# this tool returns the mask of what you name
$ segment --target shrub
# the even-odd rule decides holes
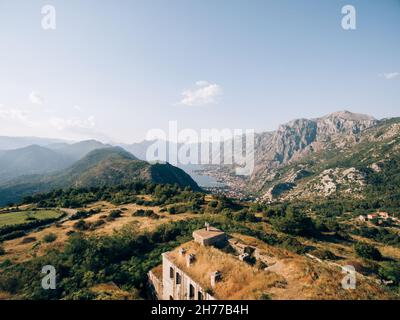
[[[271,300],[271,297],[266,293],[262,293],[259,298],[259,300]]]
[[[173,206],[169,207],[168,210],[169,214],[176,214],[176,208]]]
[[[55,241],[57,238],[57,236],[53,233],[48,233],[50,234],[46,234],[43,238],[43,241],[47,242],[45,243],[50,243]]]
[[[6,268],[12,265],[12,263],[10,259],[5,259],[4,261],[0,263],[0,268]]]
[[[211,200],[208,205],[210,208],[216,208],[218,205],[218,201],[214,200]]]
[[[96,221],[92,223],[91,222],[90,229],[91,230],[93,230],[105,224],[106,222],[102,219],[100,219]]]
[[[0,256],[4,255],[5,254],[5,250],[1,244],[0,246]]]
[[[278,231],[293,235],[306,236],[314,236],[317,232],[314,224],[312,220],[304,214],[299,212],[291,211],[293,210],[288,210],[284,216],[271,219],[271,222],[274,228]]]
[[[83,220],[82,219],[80,220],[73,225],[73,229],[74,228],[81,231],[88,230],[90,226],[90,225]]]
[[[354,244],[354,249],[357,255],[362,258],[366,259],[375,260],[381,260],[382,258],[380,251],[372,245],[365,243],[360,243],[362,242]]]
[[[132,216],[141,217],[145,216],[145,210],[141,209],[139,209],[135,211],[132,215]]]
[[[400,238],[398,235],[398,233],[389,229],[383,228],[378,228],[374,227],[372,228],[364,226],[363,227],[354,229],[352,231],[353,234],[359,235],[363,237],[372,239],[378,242],[380,242],[388,245],[400,247]]]
[[[112,210],[108,216],[107,216],[106,220],[108,221],[112,221],[116,219],[117,218],[121,217],[121,213],[123,213],[119,210]]]
[[[88,211],[82,210],[78,211],[69,218],[69,220],[74,220],[83,219],[89,217],[93,215],[101,212],[101,209],[99,208],[95,208],[97,209],[92,209]]]
[[[298,254],[302,254],[307,252],[307,247],[305,246],[299,241],[296,238],[288,236],[285,236],[281,241],[280,246],[290,251]]]
[[[145,201],[143,199],[139,198],[136,200],[136,204],[141,205],[143,205]]]
[[[132,216],[141,217],[148,217],[152,219],[159,219],[160,217],[152,210],[146,210],[140,209],[138,210],[132,214]]]
[[[122,214],[121,210],[112,210],[109,215],[109,217],[116,218],[122,217],[121,216],[121,212]]]
[[[175,208],[175,212],[176,214],[180,214],[184,213],[188,211],[188,207],[186,205],[180,204],[179,205],[175,205],[174,208]]]
[[[247,218],[247,212],[246,210],[242,210],[238,212],[235,212],[233,215],[233,220],[238,221],[245,221]]]
[[[380,267],[378,272],[380,276],[384,279],[389,281],[393,281],[394,284],[397,285],[400,283],[400,263],[391,261],[389,262],[383,262]]]
[[[69,220],[77,220],[86,218],[90,216],[90,213],[86,211],[82,210],[81,210],[79,211],[78,211],[74,214],[70,216]]]
[[[318,218],[315,222],[316,229],[321,232],[335,232],[340,231],[340,226],[337,221],[333,218],[328,218],[322,219]]]
[[[257,222],[258,220],[258,218],[254,215],[256,214],[251,213],[247,213],[246,218],[247,221],[250,222]]]

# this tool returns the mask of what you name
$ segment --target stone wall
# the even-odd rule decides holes
[[[163,288],[162,279],[159,279],[151,270],[148,274],[149,281],[151,293],[153,297],[159,300],[163,299]]]
[[[168,300],[215,300],[215,298],[205,292],[203,288],[197,283],[189,277],[186,273],[181,270],[174,264],[168,259],[167,253],[162,254],[163,263],[163,298],[161,299]],[[179,280],[177,284],[177,277],[179,277]]]

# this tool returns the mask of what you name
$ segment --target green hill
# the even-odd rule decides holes
[[[133,181],[144,181],[163,184],[176,184],[182,187],[189,187],[194,190],[200,189],[190,176],[180,169],[168,164],[151,164],[147,162],[139,160],[134,156],[120,147],[110,147],[108,148],[98,149],[91,152],[67,169],[53,174],[24,176],[8,182],[0,186],[0,205],[18,202],[25,196],[57,189],[88,187],[98,187],[123,184],[129,183]]]

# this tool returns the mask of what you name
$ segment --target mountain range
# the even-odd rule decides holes
[[[182,170],[167,163],[150,163],[138,159],[132,154],[120,147],[103,147],[91,151],[70,166],[64,169],[44,174],[24,175],[2,183],[0,186],[0,205],[19,202],[23,197],[38,193],[47,192],[56,189],[101,187],[115,185],[126,184],[135,181],[145,181],[160,184],[176,184],[182,187],[189,187],[193,190],[199,191],[200,189],[196,182],[186,173]]]
[[[234,174],[234,166],[216,166],[204,168],[202,174],[209,174],[223,181],[228,181],[230,188],[239,194],[250,195],[264,201],[279,201],[293,199],[303,199],[310,200],[332,198],[352,198],[363,199],[372,189],[376,189],[379,182],[376,178],[372,184],[371,177],[375,173],[383,178],[389,169],[394,181],[399,176],[400,170],[396,162],[400,154],[400,118],[385,119],[379,120],[367,115],[355,114],[348,111],[341,111],[316,119],[298,119],[282,125],[276,131],[257,134],[255,144],[255,168],[251,177],[239,177]],[[389,192],[388,181],[381,181],[381,188]]]
[[[384,172],[388,167],[393,175],[393,164],[387,165],[388,161],[393,161],[399,156],[400,122],[398,118],[377,120],[373,116],[352,113],[348,111],[340,111],[319,118],[311,119],[297,119],[279,126],[276,131],[256,133],[254,147],[255,169],[250,177],[236,176],[233,165],[203,165],[187,168],[197,180],[199,176],[210,176],[223,184],[230,194],[238,197],[249,196],[265,201],[279,201],[289,199],[311,199],[331,197],[365,197],[365,192],[371,192],[370,180],[372,173]],[[46,190],[54,187],[89,186],[111,183],[127,182],[131,179],[141,178],[157,182],[171,182],[197,189],[197,184],[185,172],[168,164],[150,164],[144,161],[147,148],[154,141],[122,145],[115,147],[93,140],[74,143],[36,138],[30,139],[41,144],[27,145],[29,138],[0,137],[0,149],[6,145],[9,150],[0,150],[0,203],[18,198],[17,195]],[[182,169],[188,167],[178,164]],[[17,146],[23,147],[10,150]]]
[[[53,172],[67,168],[93,150],[108,147],[110,145],[105,145],[100,142],[93,140],[89,140],[71,144],[60,142],[41,145],[34,144],[20,148],[5,150],[0,150],[0,183],[7,181],[20,176],[35,174],[41,174]],[[10,148],[29,142],[31,138],[22,138],[22,142],[17,138],[13,139],[0,137],[0,145],[5,145],[4,141],[13,141],[14,145],[10,142],[6,145]],[[32,139],[32,141],[47,141],[47,139]]]
[[[400,118],[376,121],[369,126],[354,134],[344,133],[333,134],[328,140],[322,142],[312,151],[305,152],[303,156],[268,171],[263,171],[264,176],[251,178],[257,185],[259,194],[266,199],[324,199],[329,198],[344,199],[348,198],[357,199],[373,198],[382,200],[384,197],[393,199],[398,197],[400,182]]]
[[[341,111],[316,119],[298,119],[282,125],[275,132],[262,134],[258,135],[255,147],[255,169],[251,177],[251,181],[256,183],[255,188],[261,188],[265,181],[270,180],[275,173],[276,169],[301,159],[309,155],[320,151],[325,150],[333,144],[339,149],[346,144],[356,144],[359,140],[361,133],[366,129],[375,125],[379,122],[370,116],[359,114],[355,114],[348,111]]]
[[[45,146],[53,144],[62,143],[66,143],[67,141],[66,140],[46,138],[36,137],[18,137],[0,136],[0,150],[9,150],[22,148],[27,147],[32,145]]]

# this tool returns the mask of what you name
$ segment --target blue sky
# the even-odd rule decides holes
[[[313,118],[343,109],[370,114],[378,118],[399,116],[400,86],[400,1],[392,0],[371,1],[297,0],[261,1],[215,0],[77,1],[1,0],[0,6],[0,135],[30,135],[74,139],[98,138],[105,141],[132,142],[144,139],[147,131],[154,128],[167,129],[169,120],[176,120],[180,129],[222,128],[253,129],[260,131],[275,130],[279,124],[301,117]],[[341,7],[351,3],[356,9],[357,29],[346,31],[341,26]],[[42,5],[52,5],[56,8],[57,29],[44,31],[41,27]]]

